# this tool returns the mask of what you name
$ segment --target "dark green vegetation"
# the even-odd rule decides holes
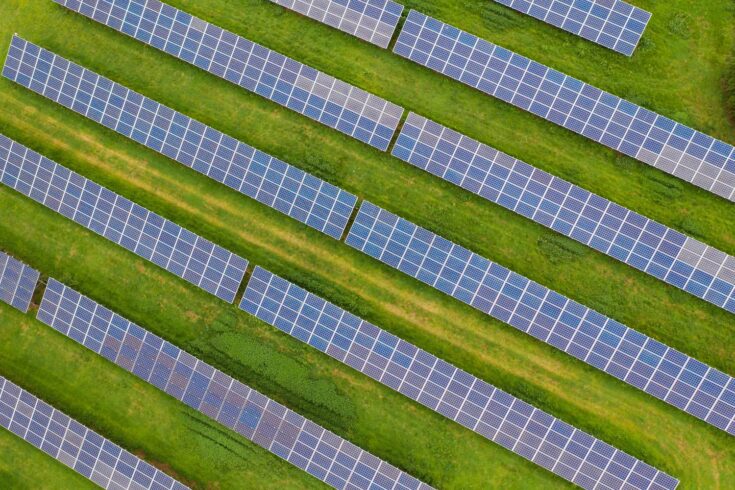
[[[729,436],[377,262],[3,79],[0,84],[0,131],[190,229],[319,294],[541,408],[682,479],[681,488],[735,488],[735,445]],[[366,198],[731,374],[735,373],[735,319],[724,311],[428,175],[356,141],[44,0],[8,0],[0,6],[0,52],[4,53],[13,32]],[[433,485],[443,488],[563,488],[566,482],[219,301],[6,188],[0,186],[0,247],[99,301],[359,445]],[[733,204],[379,49],[261,0],[177,0],[170,3],[454,128],[735,255],[735,216]],[[40,324],[0,306],[0,373],[152,462],[166,463],[167,469],[195,488],[317,487],[316,481],[235,435],[208,424],[185,407]],[[637,54],[628,59],[486,0],[403,2],[734,144],[733,125],[728,122],[723,83],[735,45],[733,1],[635,1],[655,14]],[[60,464],[24,457],[34,451],[6,434],[1,436],[0,477],[18,473],[10,486],[35,487],[52,479],[61,488],[79,488],[79,480]]]

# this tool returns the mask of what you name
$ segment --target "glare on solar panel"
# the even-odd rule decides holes
[[[355,196],[163,105],[18,37],[13,36],[3,75],[12,80],[191,168],[334,238],[339,239],[343,233],[356,202]]]
[[[190,15],[171,6],[154,0],[53,0],[57,3],[185,61],[328,126],[384,151],[386,150],[403,113],[403,109],[385,100],[285,56]]]
[[[4,253],[0,252],[0,301],[4,302],[25,313],[29,310],[33,294],[40,276],[39,272],[8,255]]]
[[[225,374],[157,336],[136,325],[52,278],[48,285],[37,316],[39,320],[200,412],[335,488],[406,490],[432,488],[427,485]]]
[[[499,3],[519,11],[608,48],[629,56],[633,53],[651,17],[650,13],[621,0],[493,0]]]
[[[75,222],[214,295],[232,303],[248,263],[244,259],[74,172],[46,158],[24,146],[0,134],[0,182]]]
[[[735,378],[700,362],[581,304],[576,302],[368,202],[363,202],[347,238],[348,245],[548,344],[557,348],[722,430],[735,436]]]
[[[402,29],[394,49],[395,53],[568,129],[694,184],[731,201],[735,201],[735,147],[585,83],[463,31],[415,11],[411,11]]]
[[[146,490],[184,490],[188,487],[76,421],[0,375],[0,425],[24,440],[103,488],[111,490],[129,489]]]
[[[387,48],[399,21],[404,7],[390,0],[271,0],[272,2],[292,10],[345,32],[383,48]]]
[[[602,488],[673,489],[679,484],[677,480],[595,438],[471,375],[281,278],[259,267],[253,273],[239,307],[264,321],[437,412],[574,483],[586,489]]]
[[[394,156],[526,217],[729,311],[735,314],[735,258],[705,244],[594,194],[416,114],[411,113],[403,127],[392,152]]]

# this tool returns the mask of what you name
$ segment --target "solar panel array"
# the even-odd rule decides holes
[[[46,158],[24,146],[0,134],[0,182],[130,251],[216,296],[231,303],[243,278],[248,262],[244,259],[74,172]]]
[[[403,113],[402,108],[385,100],[264,47],[156,0],[53,0],[62,5],[165,52],[328,126],[384,151],[388,146]]]
[[[396,157],[578,241],[731,312],[735,314],[735,258],[594,194],[416,114],[411,113],[404,124],[392,153]]]
[[[164,473],[49,405],[32,394],[0,376],[0,425],[24,440],[103,488],[111,490],[181,490],[189,488]]]
[[[459,300],[640,389],[735,436],[735,379],[725,374],[524,277],[368,202],[364,202],[346,239],[349,245]]]
[[[180,349],[123,318],[57,281],[51,280],[48,285],[38,315],[39,320],[204,414],[335,488],[402,490],[431,488],[425,484],[272,400]]]
[[[8,255],[4,253],[0,252],[0,301],[4,302],[25,313],[29,310],[33,294],[40,276],[39,272]]]
[[[735,202],[735,147],[702,133],[496,45],[415,11],[411,11],[396,43],[394,52],[413,61],[548,120],[730,200]]]
[[[494,0],[497,2],[613,50],[629,56],[633,53],[651,17],[650,13],[620,0]]]
[[[275,3],[333,27],[383,48],[387,48],[399,21],[404,7],[390,0],[270,0]]]
[[[586,489],[675,489],[679,481],[646,464],[463,371],[281,278],[261,268],[255,268],[240,308],[393,389],[574,483]]]
[[[189,167],[252,198],[337,239],[341,237],[356,203],[355,196],[169,108],[16,36],[12,41],[3,74],[10,79]]]

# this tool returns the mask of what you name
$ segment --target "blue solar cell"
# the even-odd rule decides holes
[[[382,150],[386,151],[404,110],[385,100],[266,48],[185,13],[166,4],[153,0],[53,0],[61,5],[104,24],[273,101]],[[22,80],[22,85],[28,85],[21,75],[15,76],[13,69],[9,67],[7,77]],[[135,14],[135,8],[143,11],[143,18]]]
[[[710,137],[643,108],[541,65],[526,58],[412,10],[409,14],[393,51],[400,55],[537,115],[730,200],[735,202],[735,147]]]
[[[399,135],[392,154],[398,158],[585,244],[721,307],[735,313],[735,258],[676,231],[496,150],[414,113],[410,113]]]
[[[344,474],[345,488],[375,488],[356,472],[358,464],[364,465],[389,484],[383,488],[427,489],[431,487],[403,472],[223,373],[53,279],[50,279],[37,316],[38,320],[71,338],[227,427],[327,483]],[[159,346],[151,350],[152,370],[142,373],[133,369],[131,359],[138,357],[146,344]],[[308,460],[301,456],[302,451],[308,451],[309,457],[319,455],[316,461],[328,462],[327,466],[307,465]],[[102,342],[95,344],[90,342],[90,333],[95,330],[102,334]],[[130,349],[129,355],[125,355],[124,346]],[[75,331],[81,334],[82,341],[75,336]],[[96,324],[91,318],[100,319]]]
[[[500,320],[673,405],[686,410],[701,419],[735,435],[735,406],[716,401],[711,397],[706,401],[699,396],[703,388],[685,371],[701,378],[705,372],[732,378],[580,304],[442,238],[368,202],[363,202],[347,238],[347,244]],[[643,365],[648,352],[660,358],[663,349],[671,359],[679,359],[679,366],[688,366],[674,374],[680,383],[673,384],[656,382],[656,374],[666,371],[666,366],[652,366],[642,375],[633,368]],[[454,263],[441,261],[433,273],[430,258],[441,250],[442,256],[454,256],[464,258]],[[441,288],[443,274],[450,268],[452,280],[444,280],[447,287]],[[718,396],[725,397],[729,390],[721,385]],[[524,309],[522,305],[536,305]]]
[[[8,255],[0,251],[0,301],[4,302],[25,313],[28,311],[40,274],[39,272]],[[2,148],[0,145],[0,153],[2,153]]]
[[[399,21],[404,6],[389,0],[271,0],[272,2],[367,41],[383,48],[387,48]]]
[[[129,137],[125,127],[131,126],[141,131],[139,137],[132,137],[138,142],[273,208],[338,240],[342,235],[356,202],[355,196],[230,137],[218,131],[94,73],[42,48],[30,49],[30,43],[14,35],[11,52],[21,54],[21,58],[13,61],[32,68],[34,74],[40,69],[36,61],[44,57],[58,71],[49,78],[75,95],[66,101],[49,83],[36,88],[31,85],[27,87],[87,117]],[[88,93],[78,77],[74,83],[67,74],[77,70],[89,83]],[[120,101],[125,101],[122,112],[111,96],[114,92]],[[87,101],[79,103],[84,95]],[[98,87],[107,87],[101,92]]]
[[[195,285],[228,302],[232,302],[244,275],[248,262],[244,259],[102,187],[0,134],[0,182],[8,186],[121,246]],[[86,208],[81,197],[83,188],[95,204]],[[22,179],[26,179],[32,184],[25,184]],[[133,240],[125,237],[136,236]]]
[[[0,375],[0,426],[9,430],[95,483],[104,489],[137,488],[155,490],[183,490],[187,487],[139,458],[115,445],[108,440],[57,410]],[[106,451],[99,450],[104,446]],[[115,451],[109,452],[112,447]]]
[[[557,463],[550,469],[565,478],[565,472],[556,470],[569,454],[576,454],[570,441],[581,440],[589,446],[601,442],[574,428],[560,437],[549,439],[547,428],[531,439],[533,427],[529,425],[532,419],[544,418],[547,427],[557,419],[412,345],[281,278],[256,266],[239,308],[257,317],[382,383],[494,441],[504,445],[514,452],[538,464],[546,458]],[[607,468],[619,452],[616,448],[606,455],[585,449],[571,467],[574,472],[587,477],[592,483],[585,488],[595,488],[601,474],[619,483],[611,488],[621,488],[634,477],[640,482],[635,488],[649,488],[659,471],[631,457],[621,476],[610,473]],[[495,432],[487,421],[494,416],[508,423]],[[349,331],[349,338],[356,337],[356,341],[340,342],[340,332]],[[487,402],[496,397],[503,400],[502,408]],[[312,341],[316,338],[321,340],[316,346]],[[640,469],[632,470],[638,464]]]

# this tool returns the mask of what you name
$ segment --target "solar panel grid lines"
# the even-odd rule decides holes
[[[401,16],[404,6],[389,0],[271,0],[272,2],[311,18],[383,48],[387,48],[391,40]]]
[[[0,300],[17,309],[25,313],[28,311],[37,284],[40,276],[39,272],[14,258],[0,251]]]
[[[429,490],[429,486],[274,401],[88,298],[55,280],[50,279],[37,316],[38,320],[195,409],[331,486],[341,489]]]
[[[402,108],[383,99],[317,70],[156,0],[53,0],[61,5],[209,72],[217,76],[381,150],[386,151],[403,113]]]
[[[22,145],[0,134],[0,182],[52,210],[79,224],[219,298],[232,303],[243,278],[248,264],[246,260],[88,179],[50,160]]]
[[[684,354],[564,296],[368,202],[363,202],[345,243],[352,247],[471,306],[591,365],[730,434],[735,436],[735,378]]]
[[[651,17],[650,13],[621,0],[493,0],[499,3],[586,39],[628,56],[632,55]]]
[[[240,306],[245,311],[435,411],[584,488],[595,489],[637,488],[658,490],[675,488],[679,481],[642,462],[475,377],[285,280],[257,266],[252,275]]]
[[[396,54],[520,108],[702,188],[731,201],[735,201],[735,147],[604,91],[454,27],[412,10],[404,24],[394,48]]]
[[[578,241],[735,314],[735,258],[617,204],[532,166],[417,114],[411,112],[402,128],[392,152],[394,156],[460,187]]]
[[[178,481],[71,418],[0,375],[0,425],[14,434],[103,488],[111,490],[183,490],[189,488]]]
[[[358,198],[349,193],[163,105],[16,36],[12,40],[3,75],[9,79],[184,165],[336,239],[340,239]]]

